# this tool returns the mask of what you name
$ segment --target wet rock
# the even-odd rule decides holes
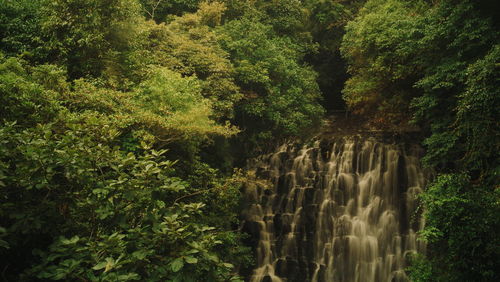
[[[256,172],[256,176],[260,177],[258,178],[268,179],[270,178],[272,174],[271,174],[272,172],[268,169],[263,168],[259,168]]]
[[[272,282],[272,280],[271,276],[267,275],[262,279],[262,282]]]
[[[280,258],[280,259],[277,260],[275,270],[276,275],[280,277],[284,277],[288,273],[287,264],[285,259]]]
[[[309,188],[305,188],[305,203],[308,204],[313,203],[315,192],[316,189],[312,188],[314,187],[307,187]]]
[[[414,203],[405,196],[409,183],[415,183],[407,173],[408,165],[413,169],[421,170],[417,162],[409,163],[419,159],[416,155],[408,157],[402,146],[383,144],[372,139],[354,138],[344,138],[335,141],[323,140],[319,142],[319,147],[304,149],[300,146],[287,146],[286,151],[272,157],[272,164],[269,156],[261,162],[260,174],[264,175],[268,171],[269,179],[275,185],[276,189],[266,191],[262,188],[258,191],[259,201],[266,214],[263,219],[268,223],[264,226],[251,220],[244,223],[243,228],[255,238],[260,238],[259,228],[265,228],[271,235],[271,258],[276,260],[274,273],[286,282],[296,281],[311,281],[314,274],[318,281],[353,281],[355,277],[376,277],[376,281],[390,281],[393,276],[398,282],[406,279],[403,269],[406,265],[403,255],[407,251],[404,246],[416,246],[415,236],[407,236],[410,226],[417,232],[419,227],[417,223],[410,225],[410,214],[414,214]],[[269,275],[258,280],[268,282],[273,280]],[[294,160],[301,170],[293,169]],[[369,266],[374,264],[381,265],[377,269]],[[246,218],[256,219],[247,213]],[[328,168],[334,168],[328,176]],[[389,269],[390,273],[378,270]],[[253,212],[262,212],[254,208]],[[421,245],[416,249],[424,249]],[[264,168],[273,166],[270,170]],[[418,223],[420,218],[413,221]],[[334,261],[333,265],[327,263]]]
[[[283,225],[281,214],[277,214],[273,216],[273,221],[275,228],[275,230],[277,234],[281,234],[282,232],[282,223]]]
[[[286,277],[288,277],[289,281],[298,281],[294,279],[299,275],[297,275],[300,271],[299,265],[298,263],[295,259],[288,257],[286,259],[286,268],[287,270]]]
[[[287,184],[287,177],[286,175],[282,175],[278,177],[277,191],[278,195],[284,195],[288,193],[289,189],[288,185]]]
[[[258,222],[252,221],[245,221],[243,225],[242,231],[247,233],[251,235],[252,237],[259,238],[260,230],[260,226]]]

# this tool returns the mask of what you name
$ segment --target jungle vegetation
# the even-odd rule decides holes
[[[0,0],[0,278],[6,281],[64,280],[69,281],[242,281],[254,262],[246,235],[238,231],[240,209],[245,205],[239,191],[242,183],[259,180],[241,170],[244,160],[288,138],[305,138],[317,132],[326,113],[345,109],[377,129],[392,129],[412,124],[419,127],[426,153],[423,163],[438,173],[421,197],[427,227],[419,236],[428,242],[428,254],[412,257],[412,266],[406,270],[414,281],[499,281],[500,249],[499,127],[500,79],[499,3],[493,0],[218,0]]]

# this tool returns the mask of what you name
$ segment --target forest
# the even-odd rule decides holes
[[[321,132],[322,124],[338,111],[369,129],[393,132],[418,127],[419,141],[426,152],[421,162],[437,174],[419,198],[426,224],[418,237],[428,243],[428,253],[412,256],[405,271],[412,281],[500,281],[500,125],[500,2],[493,0],[73,0],[0,0],[0,281],[246,281],[255,261],[250,235],[241,231],[240,214],[246,203],[240,189],[245,183],[265,181],[245,170],[246,160],[271,150],[285,140],[305,140]]]

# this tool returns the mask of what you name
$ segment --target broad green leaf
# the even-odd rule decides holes
[[[182,258],[178,258],[174,260],[170,265],[171,265],[171,269],[173,272],[177,272],[184,266],[184,262],[183,262]]]
[[[185,261],[190,264],[194,264],[198,262],[198,259],[194,257],[189,256],[185,256],[187,257],[184,257]]]
[[[104,262],[101,262],[97,264],[93,267],[91,268],[94,270],[100,270],[106,267],[107,263],[107,261],[102,261]]]
[[[148,254],[148,252],[143,250],[139,250],[134,252],[133,251],[132,256],[140,260],[144,259]]]

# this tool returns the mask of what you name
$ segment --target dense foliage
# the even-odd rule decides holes
[[[348,107],[351,113],[363,116],[373,127],[397,129],[412,123],[421,127],[427,153],[423,161],[439,174],[421,198],[427,225],[421,236],[429,243],[429,253],[415,258],[409,272],[414,281],[498,281],[499,249],[500,206],[498,184],[499,162],[500,54],[498,5],[495,1],[449,0],[358,0],[342,1],[310,0],[232,0],[210,1],[188,0],[0,0],[0,260],[2,280],[125,280],[223,281],[238,280],[252,264],[249,248],[242,243],[246,235],[236,232],[241,204],[239,184],[252,180],[233,167],[249,156],[287,137],[306,137],[318,128],[325,112]]]
[[[440,174],[422,196],[426,226],[421,235],[430,244],[427,259],[420,257],[414,259],[415,265],[409,270],[414,281],[496,281],[500,278],[497,268],[500,263],[500,243],[497,235],[500,225],[500,198],[498,187],[500,134],[498,120],[500,105],[500,62],[498,25],[490,10],[496,6],[490,1],[418,1],[372,0],[366,3],[356,18],[348,23],[341,49],[348,62],[351,75],[344,88],[344,95],[349,106],[355,111],[371,115],[373,123],[386,126],[406,124],[410,118],[424,130],[427,153],[423,161]]]
[[[219,244],[226,244],[227,248],[236,248],[237,237],[230,231],[235,220],[240,177],[236,175],[220,181],[214,170],[205,177],[210,184],[195,189],[197,183],[176,177],[175,162],[166,157],[166,149],[154,149],[159,139],[170,138],[169,142],[198,142],[207,138],[207,134],[233,134],[230,128],[217,125],[209,119],[210,109],[199,92],[184,92],[194,82],[170,71],[159,71],[151,78],[139,86],[137,92],[126,93],[97,87],[83,80],[67,83],[64,71],[53,65],[27,66],[24,62],[14,58],[1,58],[0,66],[2,127],[0,131],[0,173],[2,194],[1,211],[3,234],[2,264],[5,272],[28,277],[73,280],[78,279],[116,281],[150,279],[196,280],[200,277],[210,277],[214,280],[223,280],[234,276],[233,266],[219,258],[221,253],[215,251]],[[217,198],[216,203],[194,201],[188,196],[196,191]],[[208,210],[221,219],[214,227],[207,225],[203,214]],[[224,255],[225,260],[235,256],[239,251]],[[194,106],[199,110],[196,115],[190,114]],[[157,80],[163,81],[166,88],[161,89]]]
[[[9,1],[0,0],[0,257],[2,278],[7,280],[32,279],[121,281],[130,280],[216,281],[239,280],[238,270],[244,271],[252,262],[248,248],[241,243],[245,235],[235,231],[241,206],[239,188],[242,181],[250,181],[238,170],[234,170],[233,162],[280,138],[303,135],[319,124],[323,113],[316,73],[305,61],[306,54],[314,51],[314,45],[303,23],[307,16],[299,1],[236,1],[62,0]],[[235,151],[242,157],[228,156]]]
[[[257,138],[271,139],[272,134],[279,133],[286,135],[296,135],[318,123],[323,111],[319,105],[314,102],[319,96],[319,91],[316,81],[315,73],[310,69],[299,64],[301,46],[295,43],[290,38],[277,36],[271,26],[246,18],[230,21],[223,26],[223,45],[230,53],[235,65],[236,78],[245,94],[244,102],[239,105],[239,111],[238,122],[254,132],[259,130]]]

